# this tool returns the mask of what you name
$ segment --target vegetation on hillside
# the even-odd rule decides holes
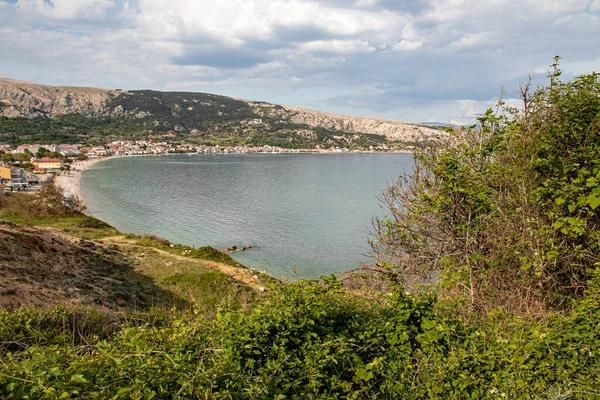
[[[162,318],[157,323],[151,318],[120,322],[122,331],[108,333],[98,319],[111,317],[76,313],[61,308],[46,311],[26,310],[0,314],[0,340],[7,348],[0,359],[0,395],[7,398],[151,398],[356,398],[491,398],[562,398],[586,399],[599,396],[598,381],[600,340],[597,334],[600,313],[597,287],[590,288],[590,296],[571,313],[537,322],[512,319],[499,315],[478,326],[436,312],[435,298],[430,296],[407,296],[400,290],[374,301],[348,293],[336,283],[299,282],[284,287],[250,312],[221,312],[213,320],[191,315]],[[76,332],[71,325],[82,327]]]
[[[523,109],[509,109],[501,103],[498,112],[489,111],[481,115],[477,126],[453,130],[450,142],[418,153],[413,177],[397,181],[382,196],[390,216],[377,222],[373,246],[379,259],[375,268],[388,281],[384,291],[349,290],[334,277],[274,286],[258,302],[243,310],[223,309],[209,316],[200,309],[132,320],[90,310],[56,309],[24,309],[0,313],[0,398],[211,398],[242,399],[367,398],[516,398],[583,399],[600,397],[600,270],[600,233],[598,216],[600,191],[600,76],[594,73],[563,83],[556,64],[548,88],[522,87]],[[154,238],[136,239],[159,247],[167,245]],[[118,329],[105,331],[102,321],[114,321]]]
[[[246,102],[227,97],[204,93],[184,92],[163,92],[147,90],[125,92],[118,96],[113,97],[109,106],[111,109],[120,108],[131,113],[131,117],[141,120],[143,126],[153,121],[170,122],[168,126],[164,124],[155,127],[160,131],[167,131],[173,128],[172,124],[177,123],[183,128],[187,127],[210,128],[202,124],[218,121],[222,122],[229,121],[239,121],[249,118],[257,118],[251,108]],[[135,113],[137,109],[141,114]]]

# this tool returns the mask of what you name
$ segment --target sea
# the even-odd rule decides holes
[[[197,247],[207,245],[220,249],[253,245],[248,250],[231,253],[232,257],[245,265],[283,279],[314,278],[343,272],[373,261],[368,243],[374,216],[385,216],[386,210],[380,207],[378,196],[389,183],[412,171],[412,155],[397,153],[346,153],[342,154],[266,154],[212,155],[190,154],[156,156],[118,157],[98,163],[82,173],[80,191],[90,214],[112,225],[123,232],[145,235],[153,234],[175,242]]]

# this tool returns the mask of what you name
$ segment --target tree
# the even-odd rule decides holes
[[[36,157],[39,158],[45,157],[54,158],[59,158],[61,153],[50,151],[42,147],[40,147],[36,153]]]
[[[43,147],[39,147],[36,153],[36,157],[39,158],[46,157],[49,152],[50,151]]]
[[[1,155],[0,158],[3,162],[9,163],[14,161],[14,159],[12,153],[5,153]]]

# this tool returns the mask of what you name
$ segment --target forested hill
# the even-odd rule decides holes
[[[0,78],[0,141],[14,144],[28,142],[61,142],[102,141],[110,138],[163,137],[205,144],[270,145],[293,148],[312,147],[316,145],[355,148],[391,144],[409,145],[437,138],[443,133],[439,130],[421,125],[371,118],[347,117],[294,107],[242,100],[212,94],[187,92],[162,92],[147,90],[129,90],[73,87],[56,87]]]

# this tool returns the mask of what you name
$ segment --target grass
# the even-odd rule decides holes
[[[110,236],[118,235],[119,231],[113,227],[95,218],[81,214],[70,216],[44,216],[46,217],[36,216],[26,217],[17,214],[0,212],[0,219],[1,219],[21,225],[48,227],[59,229],[69,234],[83,239],[90,240],[99,239]]]
[[[188,257],[197,259],[214,261],[236,267],[244,268],[244,266],[232,258],[227,254],[210,246],[204,246],[197,249],[192,247],[179,244],[171,244],[168,240],[160,238],[154,235],[141,236],[131,235],[126,235],[126,239],[134,239],[137,245],[147,247],[152,247],[177,255],[187,256]]]
[[[249,288],[223,273],[213,270],[196,273],[187,273],[167,274],[155,277],[157,284],[166,289],[173,292],[183,298],[187,298],[198,309],[202,310],[204,315],[213,316],[219,309],[240,310],[248,310],[257,300],[257,294]]]
[[[215,268],[206,260],[182,257],[175,254],[171,256],[158,252],[150,247],[127,246],[125,245],[120,248],[135,260],[134,269],[139,272],[151,277],[158,286],[173,294],[178,298],[186,299],[187,306],[193,306],[207,316],[213,316],[219,308],[242,310],[247,309],[258,300],[258,295],[252,289]]]
[[[0,309],[0,355],[4,355],[9,352],[16,352],[31,346],[66,345],[75,346],[92,345],[101,340],[108,340],[116,333],[128,327],[151,326],[155,327],[167,325],[173,316],[160,309],[153,309],[142,312],[128,310],[118,311],[90,307],[64,306],[60,305],[55,307],[25,307],[11,311]]]

